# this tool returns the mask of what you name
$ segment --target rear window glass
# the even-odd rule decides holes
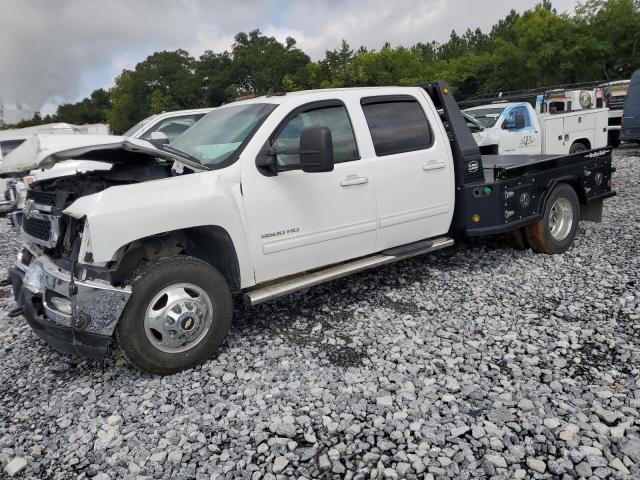
[[[374,96],[362,100],[362,106],[371,134],[377,156],[382,156],[425,149],[429,148],[433,142],[431,130],[423,110],[418,101],[410,97],[406,99],[385,101],[382,97],[379,102]]]

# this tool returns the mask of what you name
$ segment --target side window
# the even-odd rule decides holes
[[[506,115],[505,120],[503,125],[503,129],[512,130],[519,130],[523,128],[527,128],[532,126],[529,110],[523,106],[513,107]],[[517,124],[516,119],[518,116],[522,116],[524,121],[524,127],[519,128]]]
[[[326,127],[331,129],[335,163],[339,163],[357,160],[359,156],[354,134],[346,108],[342,105],[333,105],[335,106],[322,107],[300,112],[290,119],[280,131],[274,142],[274,146],[278,149],[295,149],[299,148],[300,138],[303,130],[310,127]],[[277,158],[278,166],[299,165],[299,155],[295,154],[291,155],[279,154]]]
[[[170,142],[171,142],[179,135],[189,128],[201,118],[205,115],[203,114],[194,114],[185,116],[169,118],[159,122],[159,123],[144,134],[142,138],[146,140],[151,139],[151,132],[161,132],[166,134]]]
[[[432,133],[423,109],[415,98],[404,95],[387,100],[383,97],[369,97],[361,100],[362,107],[368,124],[377,156],[382,156],[426,149],[432,145],[433,141]]]
[[[16,148],[23,143],[24,143],[25,139],[20,139],[16,140],[8,140],[0,142],[0,159],[7,155]]]

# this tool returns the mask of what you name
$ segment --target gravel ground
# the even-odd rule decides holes
[[[574,248],[562,256],[548,256],[511,250],[502,240],[477,241],[338,281],[252,309],[238,309],[232,333],[219,356],[197,369],[162,378],[131,370],[116,354],[99,363],[60,355],[34,336],[21,318],[9,319],[6,314],[13,306],[8,289],[0,290],[0,468],[19,469],[22,458],[27,462],[16,478],[93,478],[100,480],[127,478],[215,479],[336,478],[640,478],[640,261],[637,253],[640,235],[640,149],[622,148],[615,153],[617,197],[607,202],[603,224],[583,224]],[[0,272],[13,261],[15,236],[4,226],[0,227]]]

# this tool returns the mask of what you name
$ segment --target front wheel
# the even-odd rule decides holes
[[[229,288],[223,276],[214,268],[205,262],[192,257],[178,256],[159,260],[151,264],[132,284],[132,294],[116,330],[117,341],[128,361],[141,370],[157,374],[169,374],[196,366],[210,358],[224,340],[230,327],[232,315],[232,302]]]
[[[553,189],[546,203],[543,218],[537,222],[526,227],[526,239],[535,252],[550,254],[557,254],[562,253],[570,248],[576,236],[579,224],[580,212],[580,207],[576,193],[570,185],[561,182]]]

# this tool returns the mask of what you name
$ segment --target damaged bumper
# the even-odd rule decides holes
[[[118,321],[131,294],[130,288],[117,288],[104,281],[71,278],[71,273],[60,269],[44,255],[25,250],[20,255],[10,274],[15,300],[22,308],[24,316],[36,334],[58,350],[82,356],[99,357],[105,354],[111,342],[111,338]]]

